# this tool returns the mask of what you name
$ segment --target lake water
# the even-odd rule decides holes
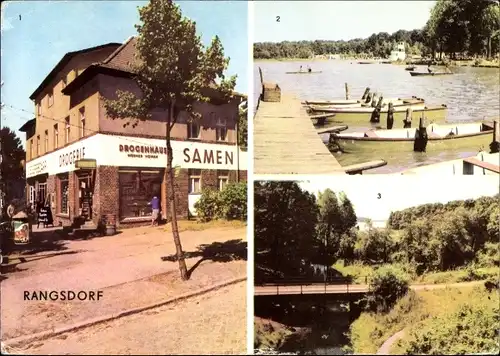
[[[446,115],[449,122],[471,121],[498,118],[500,114],[500,73],[498,69],[486,68],[460,67],[452,68],[454,75],[430,77],[411,77],[404,65],[378,64],[360,65],[354,60],[332,60],[328,61],[301,62],[297,61],[258,62],[254,63],[254,109],[261,89],[258,68],[262,68],[264,80],[278,83],[283,92],[293,94],[304,100],[328,100],[345,97],[344,82],[349,84],[351,99],[360,98],[366,87],[370,87],[372,92],[382,93],[383,97],[410,97],[414,95],[425,99],[427,105],[447,104],[448,108]],[[384,157],[383,152],[377,152],[379,157],[388,161],[388,165],[368,172],[373,173],[384,173],[397,172],[403,169],[451,159],[457,159],[477,154],[479,147],[465,150],[443,152],[436,154],[416,154],[412,152],[403,152],[397,157]],[[301,65],[305,68],[309,64],[313,71],[322,71],[322,73],[307,75],[296,75],[284,74],[288,71],[297,71]],[[416,71],[427,71],[426,66],[417,66]],[[364,128],[349,128],[349,131],[359,130]],[[328,135],[322,135],[324,142],[328,139]],[[342,165],[341,154],[336,155]],[[361,162],[367,160],[368,157],[360,157]],[[349,164],[354,163],[350,159]]]

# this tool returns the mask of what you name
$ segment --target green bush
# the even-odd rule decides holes
[[[228,184],[222,191],[220,191],[208,188],[209,189],[203,189],[200,199],[195,203],[194,208],[196,209],[198,221],[206,222],[219,219],[232,220],[246,220],[247,216],[247,187],[246,182]]]
[[[387,265],[381,267],[374,272],[370,279],[370,293],[368,297],[368,306],[372,309],[384,312],[388,311],[397,301],[406,295],[409,289],[409,279],[407,274],[400,269],[394,267],[394,266]]]
[[[218,217],[228,220],[247,220],[247,182],[241,182],[237,183],[228,184],[220,193],[220,216]]]

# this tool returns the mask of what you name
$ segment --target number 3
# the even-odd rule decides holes
[[[276,16],[276,22],[280,22],[280,16]]]
[[[379,192],[377,198],[380,199],[381,199],[381,194]]]

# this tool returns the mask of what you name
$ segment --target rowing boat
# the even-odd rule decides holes
[[[407,71],[414,71],[416,68],[416,66],[408,66],[404,69]]]
[[[411,128],[407,129],[377,130],[369,130],[357,132],[343,133],[331,133],[329,147],[331,151],[340,151],[346,154],[361,156],[365,159],[370,159],[370,154],[373,153],[373,158],[378,157],[382,151],[386,159],[390,160],[391,156],[395,156],[402,152],[411,152],[415,150],[414,145],[416,138],[420,135],[416,135],[417,128]],[[428,125],[426,129],[428,137],[424,145],[426,152],[440,152],[458,149],[478,149],[481,147],[487,148],[493,139],[493,123],[484,121],[479,122],[446,124],[434,124]]]
[[[337,109],[320,109],[325,113],[331,113],[336,115],[325,118],[323,124],[326,126],[341,125],[347,125],[350,127],[368,127],[379,128],[386,127],[387,109],[386,107],[381,110],[380,121],[379,123],[371,123],[371,118],[374,108],[347,108],[343,110]],[[429,123],[445,123],[447,106],[446,105],[436,106],[427,106],[420,104],[411,107],[414,119],[421,116],[423,112]],[[406,115],[406,109],[411,106],[399,106],[400,107],[394,107],[394,112],[393,116],[394,120],[393,128],[403,128]],[[411,127],[415,127],[414,123]]]
[[[371,61],[361,61],[357,63],[360,64],[374,64],[379,62]]]
[[[335,105],[308,105],[309,109],[312,111],[320,112],[326,109],[330,110],[350,108],[371,108],[371,103],[358,102],[353,104]],[[405,106],[409,105],[413,107],[413,106],[424,105],[425,103],[424,99],[418,98],[409,98],[405,99],[383,99],[382,103],[382,107],[388,106],[389,103],[393,103],[393,107]]]
[[[455,73],[441,72],[430,72],[432,73],[420,72],[410,71],[410,75],[413,76],[436,76],[447,75],[451,75]]]
[[[322,71],[297,71],[293,72],[286,72],[286,74],[311,74],[322,73]]]
[[[360,98],[359,100],[353,99],[335,99],[333,100],[328,100],[324,101],[318,100],[307,100],[302,102],[303,105],[315,105],[334,106],[343,105],[362,104],[363,102]],[[415,99],[424,101],[424,99],[416,97],[415,95],[410,98],[384,98],[383,103],[393,102],[400,101],[404,101],[415,100]]]

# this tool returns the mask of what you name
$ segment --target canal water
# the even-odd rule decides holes
[[[385,97],[410,97],[414,95],[425,99],[427,105],[436,105],[445,104],[449,107],[446,114],[448,122],[459,122],[498,118],[500,114],[500,70],[491,68],[455,67],[451,70],[456,74],[448,76],[424,77],[411,77],[404,65],[378,64],[360,65],[354,60],[308,61],[258,62],[254,63],[254,92],[255,104],[261,89],[258,68],[262,69],[265,81],[278,83],[283,92],[293,94],[304,100],[328,100],[345,97],[344,82],[349,84],[351,98],[361,97],[365,88],[370,87],[372,92],[379,92]],[[388,160],[388,165],[368,172],[373,173],[393,173],[409,168],[470,156],[478,153],[481,147],[461,148],[445,152],[438,152],[433,154],[406,152],[395,154],[391,152],[390,157],[377,150],[377,158]],[[342,153],[335,153],[339,161],[343,165],[356,163],[374,159],[372,153],[354,159],[342,157]],[[307,75],[284,74],[288,71],[297,71],[301,64],[304,68],[309,64],[314,71],[322,71],[322,73]],[[417,66],[417,71],[425,71],[427,66]],[[350,132],[365,128],[349,128]],[[328,141],[328,135],[322,135],[323,140]]]

